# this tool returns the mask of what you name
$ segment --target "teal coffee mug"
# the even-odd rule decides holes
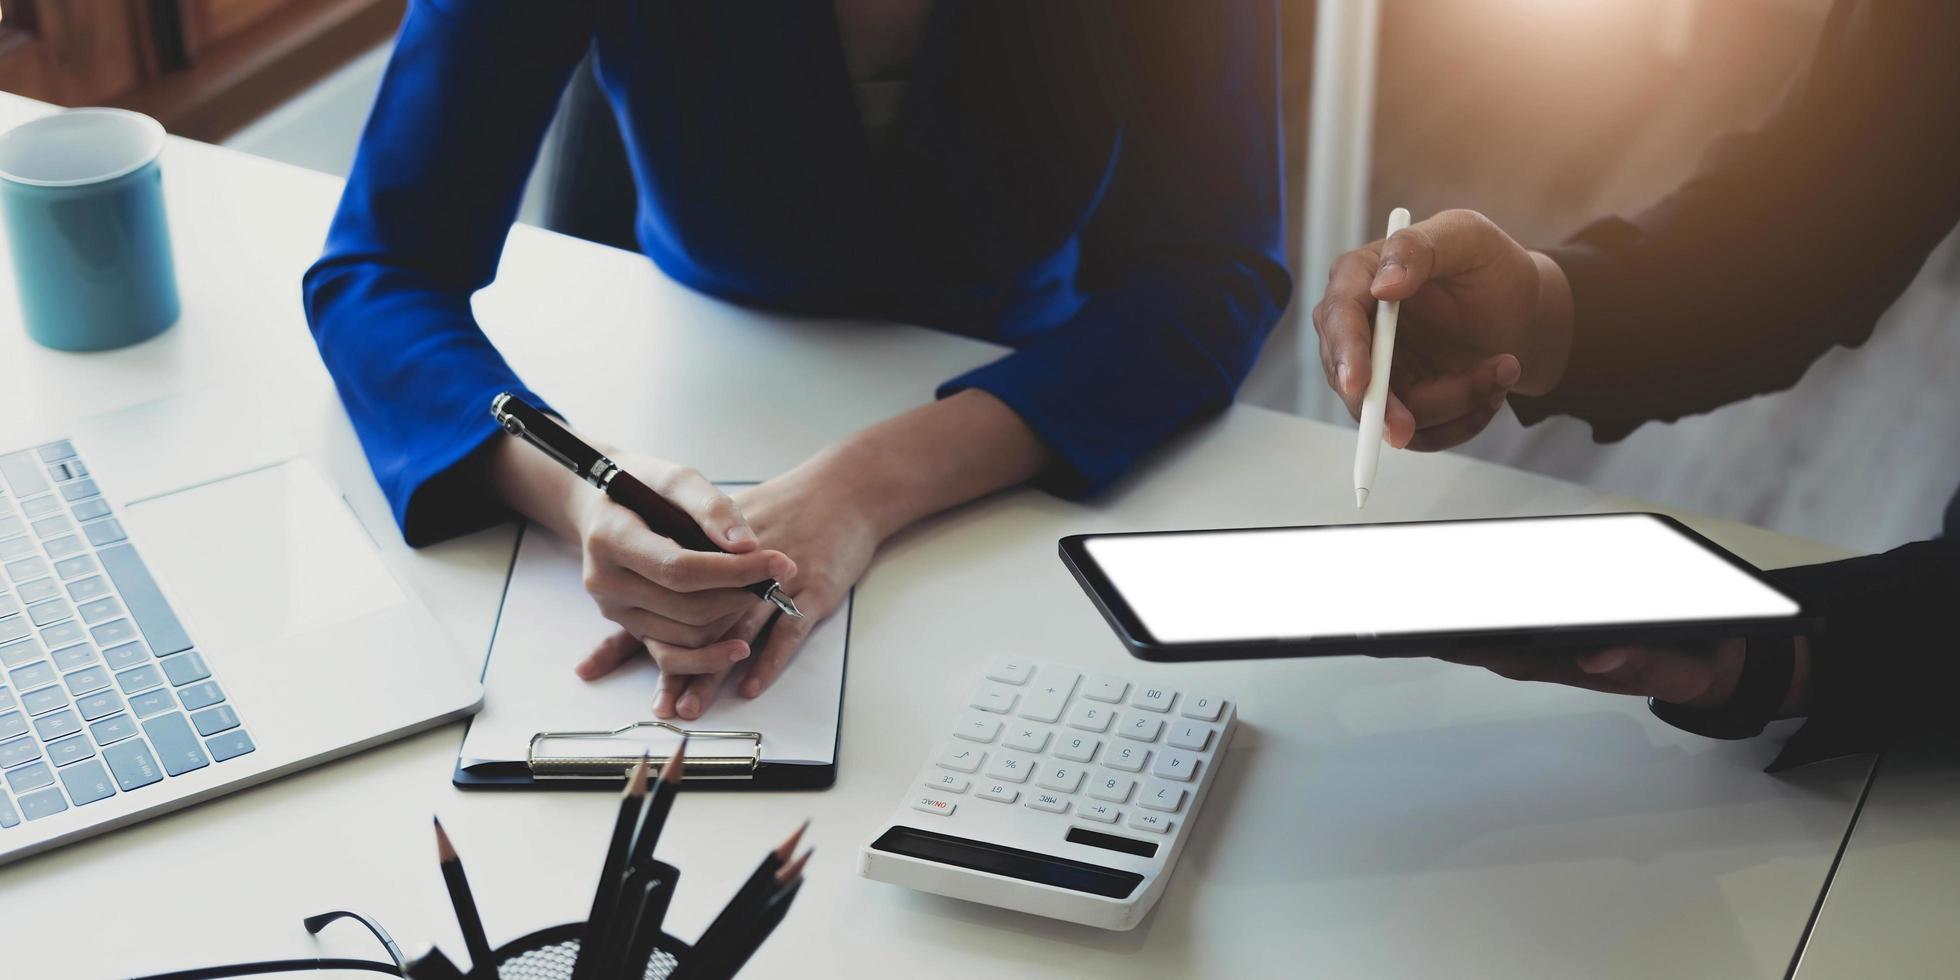
[[[166,138],[160,123],[144,115],[115,108],[73,109],[33,120],[0,134],[0,213],[12,255],[24,322],[30,338],[47,347],[75,351],[107,350],[139,342],[161,333],[178,319],[180,307],[158,162]]]

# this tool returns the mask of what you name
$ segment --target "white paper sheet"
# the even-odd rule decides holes
[[[465,768],[486,763],[524,761],[534,733],[608,730],[650,719],[660,673],[650,658],[640,658],[593,682],[579,679],[572,668],[617,627],[603,617],[582,587],[579,548],[533,525],[522,536],[484,678],[485,705],[471,724],[460,754]],[[762,732],[763,762],[831,765],[834,761],[843,681],[849,605],[818,626],[774,685],[755,700],[734,693],[747,661],[731,674],[715,704],[696,721],[668,720],[684,728]]]

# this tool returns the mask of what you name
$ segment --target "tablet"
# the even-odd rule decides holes
[[[1061,539],[1061,557],[1133,655],[1164,661],[1334,654],[1421,655],[1473,648],[1573,648],[1625,643],[1689,642],[1744,635],[1791,634],[1816,628],[1799,603],[1772,586],[1750,565],[1665,515],[1630,513],[1430,522],[1077,535]]]

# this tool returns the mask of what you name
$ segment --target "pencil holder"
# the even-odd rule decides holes
[[[495,980],[570,980],[585,923],[569,923],[544,929],[516,939],[495,950]],[[689,945],[663,932],[657,936],[653,952],[646,964],[643,980],[665,980],[677,970],[690,949]],[[418,980],[427,979],[411,965],[410,975]]]

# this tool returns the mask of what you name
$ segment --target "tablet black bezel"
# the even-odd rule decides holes
[[[1784,636],[1819,632],[1823,623],[1802,602],[1769,582],[1757,568],[1670,516],[1649,512],[1596,513],[1404,522],[1395,523],[1442,524],[1499,521],[1590,519],[1634,515],[1652,518],[1716,555],[1770,589],[1798,604],[1800,612],[1791,616],[1542,627],[1383,635],[1375,634],[1164,644],[1152,636],[1085,547],[1090,538],[1309,530],[1370,525],[1344,524],[1194,529],[1071,535],[1059,539],[1059,556],[1127,648],[1136,658],[1160,662],[1352,655],[1419,656],[1479,650],[1568,650],[1612,645],[1685,643],[1746,636]]]

